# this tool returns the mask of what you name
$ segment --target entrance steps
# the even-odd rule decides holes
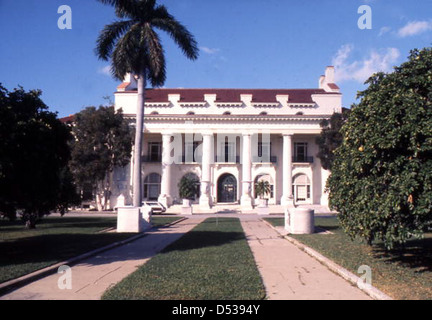
[[[258,212],[256,207],[253,209],[243,209],[241,205],[236,203],[219,203],[208,209],[201,209],[199,204],[192,204],[193,210],[193,214],[257,214]],[[319,205],[308,205],[304,204],[296,207],[300,208],[306,208],[313,209],[316,215],[332,215],[336,213],[332,212],[327,206]],[[284,215],[284,206],[280,205],[269,205],[269,215]],[[180,204],[176,204],[167,209],[166,212],[168,214],[180,214],[182,205]]]

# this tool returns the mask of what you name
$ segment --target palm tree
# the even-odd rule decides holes
[[[271,187],[269,182],[268,181],[260,180],[255,185],[255,194],[261,198],[259,199],[262,199],[267,195],[271,193]]]
[[[198,58],[198,51],[197,43],[191,33],[167,11],[165,6],[156,4],[156,0],[98,0],[103,3],[114,6],[116,15],[120,20],[105,26],[98,38],[96,52],[98,58],[107,61],[111,58],[111,72],[114,77],[122,81],[128,73],[134,75],[137,80],[138,100],[137,104],[136,127],[134,155],[133,192],[133,206],[137,207],[141,206],[141,160],[143,125],[144,119],[145,91],[147,80],[155,87],[162,86],[166,79],[166,67],[164,51],[158,34],[155,29],[163,30],[175,41],[188,59],[193,60]]]

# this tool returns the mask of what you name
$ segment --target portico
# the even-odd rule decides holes
[[[335,112],[341,112],[341,95],[338,88],[333,82],[333,68],[328,66],[325,76],[320,76],[319,89],[150,89],[146,91],[145,125],[142,161],[143,190],[144,200],[155,200],[155,193],[160,190],[156,200],[167,207],[180,202],[177,184],[185,174],[193,174],[199,181],[195,202],[203,211],[221,203],[234,203],[246,210],[251,210],[256,206],[255,183],[260,180],[270,181],[271,189],[268,199],[270,205],[289,206],[300,203],[327,205],[327,197],[324,190],[328,172],[321,167],[320,159],[316,157],[318,149],[314,139],[321,132],[320,121],[329,118]],[[133,123],[135,115],[136,96],[135,85],[131,77],[125,80],[116,93],[116,108],[122,108],[125,115]],[[121,193],[127,202],[131,196],[130,175],[133,163],[122,173],[123,179],[113,194],[112,201]]]

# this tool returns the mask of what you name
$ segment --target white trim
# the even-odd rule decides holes
[[[235,108],[241,107],[245,107],[244,103],[242,102],[217,102],[214,104],[218,107],[228,107],[226,108],[233,107],[237,107]]]
[[[179,105],[182,107],[208,107],[208,103],[206,102],[179,102]]]

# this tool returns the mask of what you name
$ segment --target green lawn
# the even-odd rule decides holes
[[[265,292],[260,275],[249,247],[239,220],[234,218],[212,218],[206,220],[153,258],[139,269],[104,294],[103,299],[135,299],[170,300],[236,300],[261,299],[265,298]]]
[[[329,230],[334,234],[295,235],[291,236],[324,255],[355,274],[361,265],[369,265],[372,270],[372,284],[376,287],[395,299],[432,299],[432,234],[426,234],[425,239],[408,241],[405,250],[398,250],[386,251],[379,243],[371,247],[357,241],[352,241],[347,237],[339,226],[337,218],[315,218],[316,226]],[[284,226],[284,218],[269,218],[265,219],[276,226]]]
[[[62,217],[46,217],[39,222],[35,230],[25,230],[22,221],[11,222],[0,219],[0,283],[7,281],[79,255],[128,238],[132,234],[120,233],[99,233],[105,229],[116,226],[116,217],[70,217],[66,216]],[[175,221],[177,217],[153,217],[153,226],[158,226]]]

